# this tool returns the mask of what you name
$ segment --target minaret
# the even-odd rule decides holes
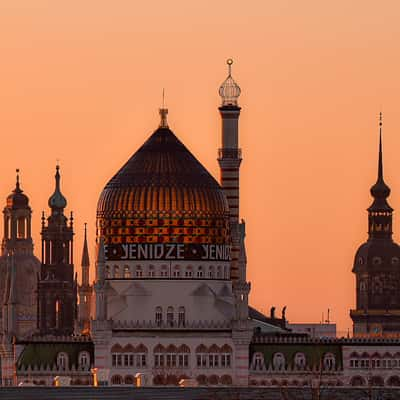
[[[42,334],[68,335],[73,333],[77,311],[76,298],[77,290],[74,276],[73,253],[73,221],[72,212],[69,220],[65,217],[64,212],[67,202],[61,192],[59,167],[57,164],[55,178],[55,190],[48,202],[51,212],[46,222],[44,214],[42,218],[42,263],[38,291],[39,303],[38,328]]]
[[[96,266],[96,282],[94,286],[96,294],[96,320],[103,321],[107,319],[106,305],[105,292],[106,287],[105,278],[105,256],[104,241],[101,237],[98,246],[98,250]]]
[[[384,182],[383,167],[382,136],[382,115],[380,113],[379,130],[378,171],[376,183],[371,187],[370,192],[374,201],[368,209],[368,241],[361,245],[355,256],[353,271],[356,277],[356,309],[349,312],[353,322],[354,336],[398,336],[400,331],[400,247],[392,240],[392,218],[393,210],[387,202],[390,192],[390,187]]]
[[[91,309],[93,288],[89,283],[89,271],[90,265],[88,249],[87,240],[87,225],[85,222],[84,235],[84,242],[83,246],[81,267],[82,269],[82,284],[78,287],[79,301],[79,308],[78,312],[79,318],[79,329],[85,333],[89,332],[90,326]]]
[[[238,98],[241,92],[240,88],[232,77],[231,70],[233,62],[231,58],[227,60],[228,70],[228,76],[219,88],[219,94],[222,100],[222,103],[219,109],[222,120],[222,141],[218,160],[220,167],[220,176],[221,184],[228,202],[230,213],[230,225],[232,242],[231,255],[231,278],[233,281],[238,279],[240,275],[238,268],[238,260],[240,251],[239,214],[239,172],[241,161],[241,150],[239,147],[239,136],[238,123],[241,109],[238,105]]]

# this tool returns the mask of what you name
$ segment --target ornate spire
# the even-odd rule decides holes
[[[58,164],[56,165],[55,184],[55,190],[53,194],[49,199],[48,203],[50,208],[53,209],[61,209],[61,210],[65,208],[67,204],[67,202],[65,198],[62,194],[60,188],[60,175],[59,170],[60,168]]]
[[[382,139],[382,113],[380,113],[379,122],[379,142],[378,165],[378,174],[376,183],[372,186],[370,190],[372,197],[374,197],[374,201],[368,211],[388,211],[390,212],[394,210],[389,206],[386,200],[390,193],[390,189],[388,185],[384,182],[383,173],[383,162]]]
[[[228,70],[228,76],[222,84],[219,89],[219,94],[222,100],[222,106],[233,106],[238,107],[238,98],[241,94],[241,90],[237,83],[236,83],[232,77],[231,72],[233,62],[232,58],[227,60]]]
[[[81,266],[84,267],[89,267],[90,265],[88,249],[87,240],[87,223],[85,223],[84,226],[84,242],[82,255],[82,259]]]
[[[14,189],[14,193],[22,193],[22,190],[20,189],[19,174],[20,171],[17,167],[16,172],[16,188]]]

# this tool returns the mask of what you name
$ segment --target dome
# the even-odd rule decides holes
[[[19,170],[17,169],[16,187],[15,188],[11,194],[7,197],[6,204],[7,208],[15,209],[24,208],[29,208],[29,198],[24,194],[22,189],[20,188],[19,175]]]
[[[205,243],[226,244],[228,240],[229,210],[226,198],[219,184],[165,124],[162,124],[106,185],[98,201],[97,214],[98,235],[104,238],[105,244],[132,243]]]
[[[51,209],[63,209],[65,208],[67,204],[67,200],[66,199],[63,195],[60,190],[60,178],[59,167],[57,164],[56,169],[56,173],[55,178],[56,184],[54,193],[51,195],[48,201],[48,204]]]
[[[400,271],[400,246],[393,241],[383,240],[369,240],[360,246],[355,255],[353,272],[363,271],[367,271],[371,272],[376,271]]]

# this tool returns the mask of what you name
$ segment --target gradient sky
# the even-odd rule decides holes
[[[14,186],[16,167],[21,169],[22,187],[30,197],[34,215],[34,239],[39,250],[40,211],[47,208],[47,200],[53,189],[56,159],[60,159],[63,191],[75,213],[76,261],[80,261],[84,221],[89,223],[90,250],[94,248],[96,202],[104,185],[157,127],[162,88],[166,90],[170,127],[207,168],[218,178],[217,149],[220,144],[220,128],[218,87],[226,75],[225,59],[234,58],[233,75],[242,88],[241,104],[240,139],[244,157],[241,170],[241,214],[247,223],[248,275],[252,283],[251,303],[267,313],[273,304],[280,310],[286,304],[289,322],[319,322],[328,307],[341,332],[352,326],[347,313],[354,303],[354,279],[351,270],[356,247],[366,239],[367,223],[366,209],[371,203],[369,189],[376,179],[378,140],[378,113],[384,111],[384,156],[386,181],[392,188],[390,203],[396,210],[400,209],[400,162],[397,149],[400,145],[400,4],[398,0],[337,0],[333,2],[314,0],[185,1],[75,0],[64,2],[37,0],[0,1],[0,98],[1,166],[0,199],[5,199]],[[399,238],[400,222],[395,214],[395,239]]]

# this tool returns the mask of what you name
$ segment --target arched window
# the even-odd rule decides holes
[[[80,368],[84,368],[85,369],[89,367],[90,365],[90,354],[86,351],[81,351],[78,356],[78,364]]]
[[[172,327],[174,324],[174,311],[173,307],[169,306],[167,309],[167,322],[168,326]]]
[[[138,265],[137,267],[136,265],[136,269],[135,273],[136,277],[142,277],[143,275],[142,269],[140,265]]]
[[[106,278],[110,278],[110,269],[109,265],[106,265],[105,276]]]
[[[221,363],[220,363],[222,368],[230,368],[231,366],[232,353],[232,349],[229,345],[225,344],[221,347],[220,351],[221,355]]]
[[[124,278],[128,279],[131,278],[131,274],[130,269],[128,265],[125,265],[124,268]]]
[[[114,276],[112,276],[116,279],[119,279],[120,277],[120,272],[119,267],[118,265],[114,265]]]
[[[165,348],[160,344],[156,346],[155,347],[153,351],[154,355],[154,366],[157,368],[163,368],[165,364]]]
[[[123,359],[122,354],[123,350],[121,346],[117,343],[118,344],[114,344],[111,348],[112,364],[113,367],[121,367],[123,363]]]
[[[306,366],[306,357],[304,353],[299,352],[295,354],[294,361],[294,366],[299,370],[303,370]]]
[[[166,265],[162,265],[160,274],[162,278],[163,277],[168,277],[168,270]]]
[[[221,271],[221,266],[218,266],[217,268],[217,272],[216,276],[218,280],[219,278],[220,280],[222,272]]]
[[[196,356],[197,368],[207,368],[207,347],[202,344],[203,345],[199,345],[196,349]]]
[[[111,384],[114,385],[121,385],[123,384],[123,380],[121,376],[119,375],[113,375],[111,379]]]
[[[185,326],[186,317],[185,314],[185,307],[181,306],[178,311],[178,326],[183,327]]]
[[[323,361],[323,366],[325,370],[334,370],[336,366],[336,360],[334,354],[330,353],[326,353],[324,356]]]
[[[186,269],[185,273],[185,277],[187,277],[191,278],[193,275],[192,267],[190,266],[189,265]]]
[[[158,306],[155,311],[155,322],[157,326],[161,326],[162,324],[162,307]]]
[[[372,386],[384,386],[384,381],[382,377],[380,376],[374,376],[369,379],[371,387]]]
[[[264,366],[264,358],[262,353],[256,352],[258,353],[254,353],[253,358],[253,362],[252,364],[253,370],[258,371],[259,371],[263,370]]]
[[[180,277],[180,269],[179,265],[175,265],[174,268],[173,273],[173,277]]]
[[[202,278],[203,276],[203,270],[202,266],[199,266],[197,272],[197,276],[198,278]]]
[[[149,266],[148,275],[150,277],[155,277],[155,270],[153,265],[151,265]]]
[[[281,353],[275,353],[273,356],[273,366],[274,370],[278,370],[280,371],[285,369],[285,356]]]
[[[134,385],[134,377],[130,375],[127,375],[126,377],[125,375],[124,382],[127,386],[128,385]]]
[[[211,280],[214,276],[214,268],[213,266],[209,266],[208,276]]]
[[[146,367],[147,363],[147,355],[148,351],[147,347],[142,344],[140,344],[136,349],[136,367],[142,368]]]
[[[177,351],[178,353],[178,366],[181,368],[188,368],[189,366],[189,360],[190,348],[186,345],[184,344],[180,346]]]
[[[391,376],[387,381],[387,385],[390,386],[400,386],[400,377],[398,376]]]
[[[68,357],[67,353],[63,352],[59,352],[57,356],[57,367],[60,369],[64,370],[68,369]]]
[[[229,375],[222,375],[221,380],[220,378],[220,383],[223,385],[232,385],[233,381],[231,376]]]

